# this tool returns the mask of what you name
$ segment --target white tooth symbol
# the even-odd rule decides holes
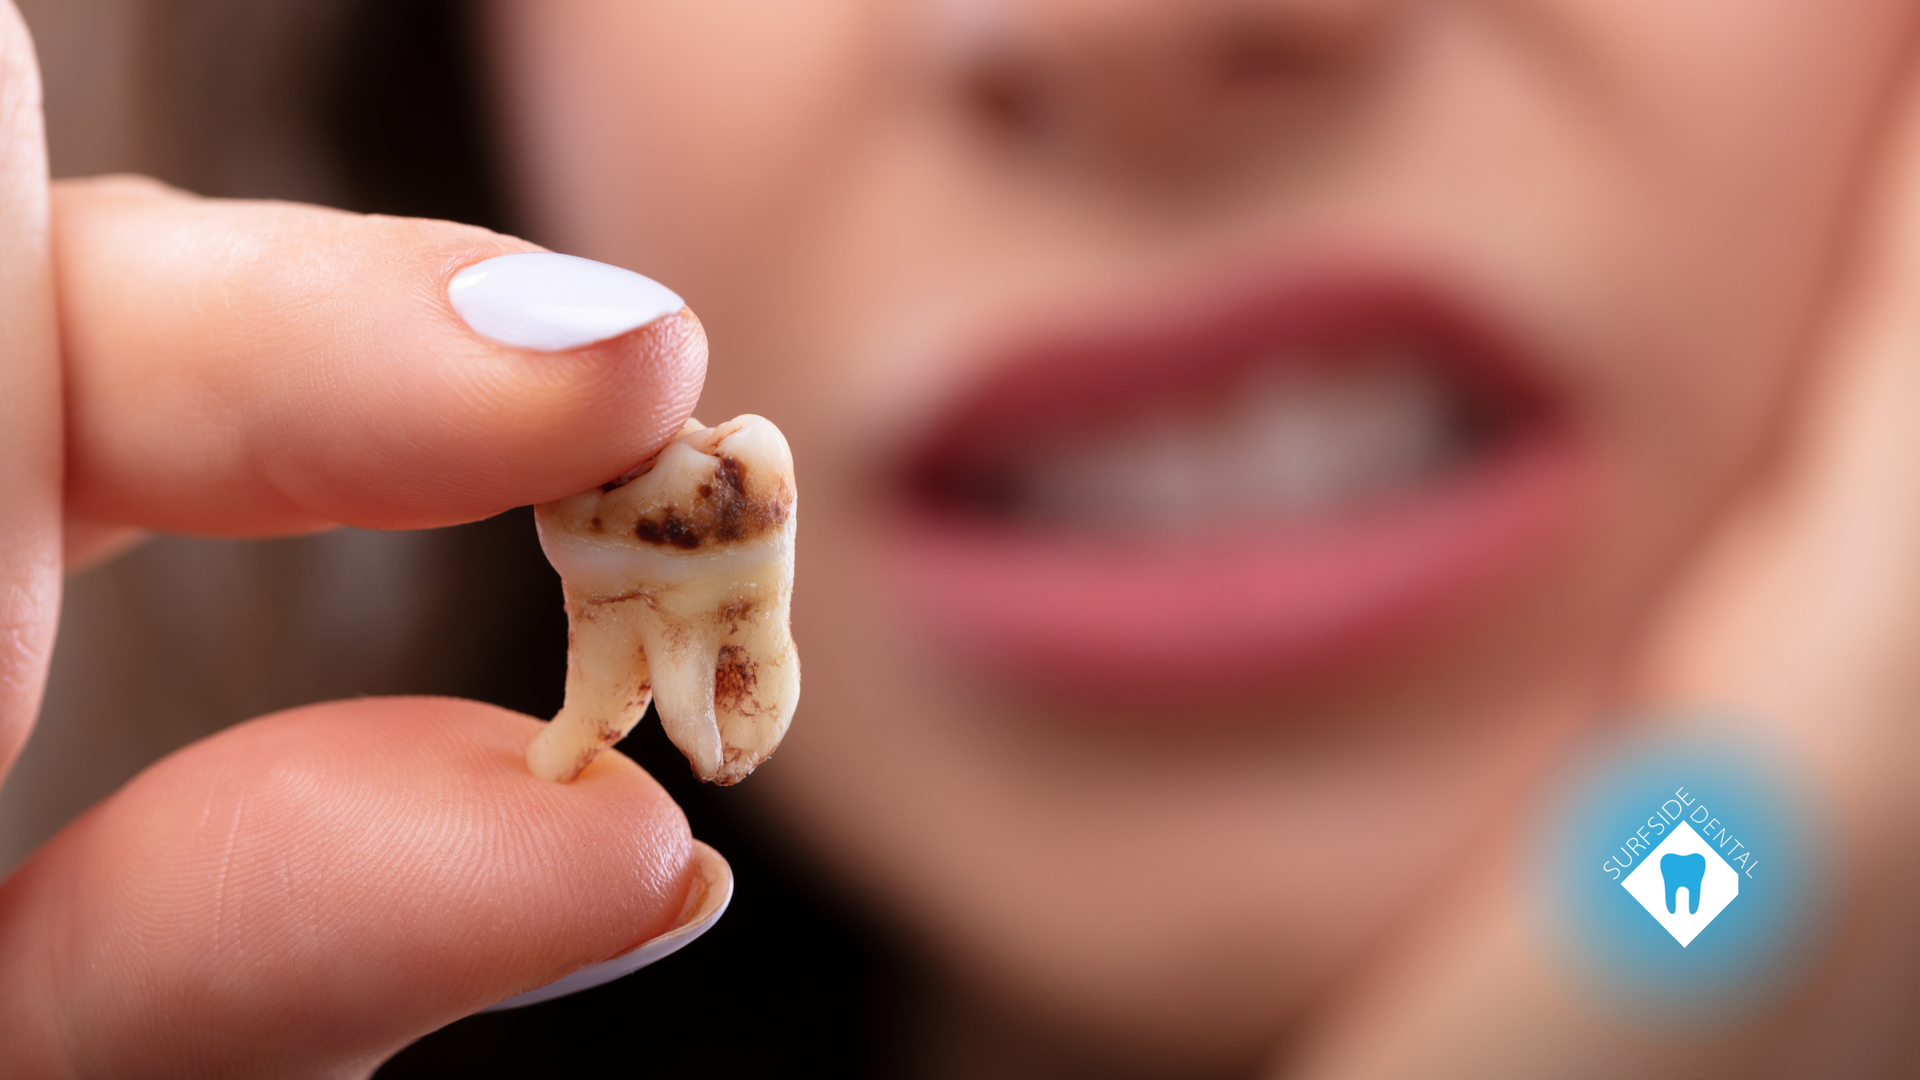
[[[622,739],[656,698],[664,729],[704,781],[735,784],[774,751],[791,719],[799,693],[799,661],[789,630],[797,498],[789,448],[777,427],[760,416],[744,415],[710,429],[691,421],[655,460],[625,482],[535,507],[541,544],[562,579],[571,629],[565,705],[528,748],[529,768],[544,779],[570,781],[602,749]]]

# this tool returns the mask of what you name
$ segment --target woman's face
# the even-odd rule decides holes
[[[763,412],[790,434],[806,498],[795,630],[806,660],[806,700],[789,745],[751,786],[815,851],[887,904],[973,983],[1059,1024],[1154,1052],[1236,1061],[1270,1040],[1288,1015],[1451,888],[1470,887],[1478,853],[1526,820],[1520,800],[1604,694],[1608,674],[1686,547],[1765,448],[1835,259],[1845,214],[1913,20],[1906,0],[1756,4],[1740,0],[899,0],[638,4],[625,0],[499,0],[490,23],[514,182],[533,238],[660,277],[706,320],[714,353],[703,418]]]

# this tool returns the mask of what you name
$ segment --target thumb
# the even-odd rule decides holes
[[[603,755],[571,786],[541,782],[526,772],[522,753],[538,722],[491,707],[445,699],[373,699],[308,707],[244,724],[166,758],[67,828],[0,887],[0,1075],[30,1077],[363,1077],[408,1042],[449,1022],[672,930],[691,886],[693,844],[683,815],[646,773],[620,754]]]
[[[7,0],[0,0],[0,329],[0,496],[0,774],[2,778],[25,740],[37,712],[52,643],[60,589],[61,407],[56,332],[49,254],[47,168],[41,123],[39,82],[32,44],[16,10]]]

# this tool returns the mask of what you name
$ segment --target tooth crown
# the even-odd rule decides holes
[[[790,452],[778,430],[765,419],[747,414],[713,428],[698,428],[693,421],[638,476],[605,489],[587,492],[538,507],[543,532],[547,528],[608,544],[648,550],[714,553],[750,544],[788,530],[795,500]]]
[[[692,422],[651,462],[619,483],[536,507],[542,546],[562,576],[571,630],[566,705],[528,750],[531,771],[550,779],[569,781],[602,749],[621,739],[656,700],[664,728],[702,779],[729,785],[743,778],[774,750],[789,723],[798,698],[799,666],[789,629],[796,499],[790,452],[778,429],[761,417],[745,415],[711,429]]]

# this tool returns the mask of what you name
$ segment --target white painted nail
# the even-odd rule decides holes
[[[694,880],[679,924],[674,929],[645,942],[626,953],[577,970],[549,984],[517,995],[481,1011],[493,1012],[535,1004],[586,990],[619,979],[680,950],[711,928],[726,910],[733,892],[733,876],[728,862],[709,845],[694,841]]]
[[[500,256],[461,269],[448,285],[448,297],[454,309],[478,334],[503,344],[541,351],[568,351],[617,336],[683,310],[684,300],[652,279],[619,267],[564,254],[537,252]]]

